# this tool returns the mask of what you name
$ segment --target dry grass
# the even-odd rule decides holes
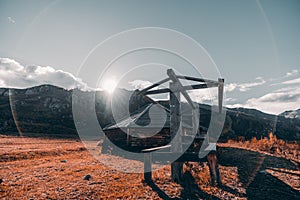
[[[296,142],[285,142],[284,140],[278,139],[271,133],[270,132],[269,136],[262,139],[257,140],[254,136],[250,141],[241,141],[239,142],[230,140],[227,144],[221,145],[222,146],[228,146],[254,150],[265,153],[292,160],[298,162],[300,162],[300,152],[299,154],[300,147],[300,143],[295,141]]]
[[[30,138],[8,137],[0,136],[0,178],[4,180],[0,185],[0,198],[3,199],[109,199],[162,199],[165,195],[171,198],[190,199],[208,199],[213,197],[217,197],[223,199],[246,199],[246,189],[239,179],[238,171],[237,167],[231,166],[220,166],[220,171],[222,176],[222,180],[227,189],[210,186],[209,172],[207,164],[190,163],[186,165],[185,169],[186,181],[190,181],[188,186],[183,186],[172,181],[170,177],[170,166],[167,166],[153,173],[153,179],[158,188],[154,188],[143,183],[143,178],[142,174],[136,173],[128,173],[120,172],[111,168],[95,159],[84,147],[80,141],[72,140],[40,139]],[[128,166],[133,162],[141,162],[137,161],[129,161],[125,159],[108,155],[102,155],[103,160],[114,160],[118,163],[127,163]],[[88,174],[92,175],[90,180],[83,180],[83,177]]]

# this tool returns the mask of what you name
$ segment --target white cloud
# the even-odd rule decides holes
[[[252,98],[247,100],[246,103],[238,104],[231,105],[230,107],[242,107],[253,108],[258,109],[265,112],[275,114],[279,114],[287,110],[295,110],[299,108],[300,106],[300,88],[298,87],[290,87],[286,88],[282,88],[269,93],[257,98]]]
[[[85,83],[81,80],[70,73],[61,70],[57,70],[49,66],[44,67],[40,66],[23,66],[19,63],[14,60],[7,58],[0,58],[0,87],[19,88],[25,88],[43,84],[50,84],[65,88],[66,89],[80,88],[81,89],[89,89]]]
[[[11,17],[9,17],[7,18],[9,22],[13,23],[17,22]]]
[[[294,76],[298,74],[299,72],[299,70],[294,70],[290,71],[286,73],[286,77]]]
[[[250,90],[250,88],[262,85],[266,83],[266,81],[260,77],[258,77],[255,79],[259,81],[248,83],[244,83],[239,85],[239,90],[243,92],[246,91]]]
[[[135,89],[141,90],[147,87],[152,85],[154,83],[149,82],[151,81],[139,80],[134,80],[128,83]],[[154,89],[158,89],[156,88],[158,87],[154,88]]]
[[[226,84],[225,87],[225,91],[227,92],[231,92],[235,90],[238,86],[238,84],[236,83],[228,83],[230,84]]]
[[[218,92],[216,88],[206,88],[208,89],[194,90],[188,91],[188,93],[193,101],[200,103],[211,104],[215,101],[217,100],[217,94]],[[186,101],[185,98],[184,101]]]
[[[272,84],[269,86],[274,86],[279,89],[273,89],[273,91],[267,91],[264,95],[257,98],[252,98],[248,99],[245,103],[233,104],[229,107],[242,107],[253,108],[258,109],[265,112],[275,114],[279,114],[287,110],[295,110],[300,108],[300,78],[294,77],[299,74],[299,70],[293,70],[286,73],[285,79],[291,79],[280,83]],[[234,88],[241,89],[239,85]],[[261,81],[262,84],[265,81]]]
[[[259,86],[264,84],[267,82],[261,77],[257,77],[255,82],[243,83],[240,84],[236,83],[230,83],[225,85],[225,91],[227,92],[231,92],[235,90],[240,90],[238,91],[244,92],[249,90],[253,87]]]
[[[237,101],[237,99],[235,98],[228,97],[230,98],[227,98],[223,101],[228,102],[233,102]]]
[[[300,78],[296,78],[296,79],[289,80],[284,82],[281,83],[283,84],[300,84]]]

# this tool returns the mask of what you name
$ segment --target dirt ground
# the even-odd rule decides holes
[[[93,157],[78,140],[68,140],[25,138],[16,137],[0,136],[0,183],[0,199],[7,199],[132,199],[300,199],[300,175],[298,154],[296,160],[255,150],[247,149],[230,144],[221,145],[218,155],[223,186],[210,186],[209,171],[206,163],[187,163],[185,166],[184,181],[180,184],[173,182],[170,177],[170,166],[166,166],[153,173],[154,183],[150,185],[144,184],[142,174],[121,172],[108,166],[106,161],[129,165],[136,164],[142,166],[142,162],[129,160],[111,155],[101,155],[101,162]],[[90,175],[90,180],[84,180],[85,175]],[[296,153],[299,154],[299,148]]]

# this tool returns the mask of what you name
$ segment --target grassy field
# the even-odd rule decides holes
[[[269,139],[262,143],[273,143],[271,147],[258,148],[259,141],[253,141],[256,145],[251,143],[234,142],[221,144],[219,154],[220,171],[222,178],[223,186],[217,187],[210,186],[209,171],[206,163],[186,163],[185,168],[184,181],[180,185],[170,180],[170,165],[165,167],[153,173],[154,184],[150,186],[144,183],[142,174],[119,172],[104,164],[105,160],[122,164],[138,164],[142,166],[142,162],[129,160],[111,155],[101,155],[102,163],[94,158],[79,140],[63,140],[0,136],[0,177],[2,181],[0,185],[0,199],[7,199],[169,199],[263,199],[267,197],[272,199],[299,199],[300,182],[299,159],[299,144],[275,143]],[[88,180],[83,180],[88,173],[92,177]]]

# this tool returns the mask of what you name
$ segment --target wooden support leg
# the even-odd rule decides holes
[[[171,174],[172,180],[178,183],[180,183],[182,181],[183,173],[183,162],[173,162],[171,165]]]
[[[144,179],[146,183],[152,183],[152,162],[151,153],[144,153]]]
[[[219,170],[218,160],[216,160],[216,171],[217,179],[217,183],[220,187],[222,184],[222,183]]]
[[[107,139],[108,141],[107,137],[104,137],[102,145],[101,153],[105,153],[103,154],[108,153],[108,144]]]
[[[207,157],[210,173],[211,179],[211,184],[214,185],[220,185],[222,184],[219,171],[217,159],[216,153],[217,152],[213,151],[209,153]]]

